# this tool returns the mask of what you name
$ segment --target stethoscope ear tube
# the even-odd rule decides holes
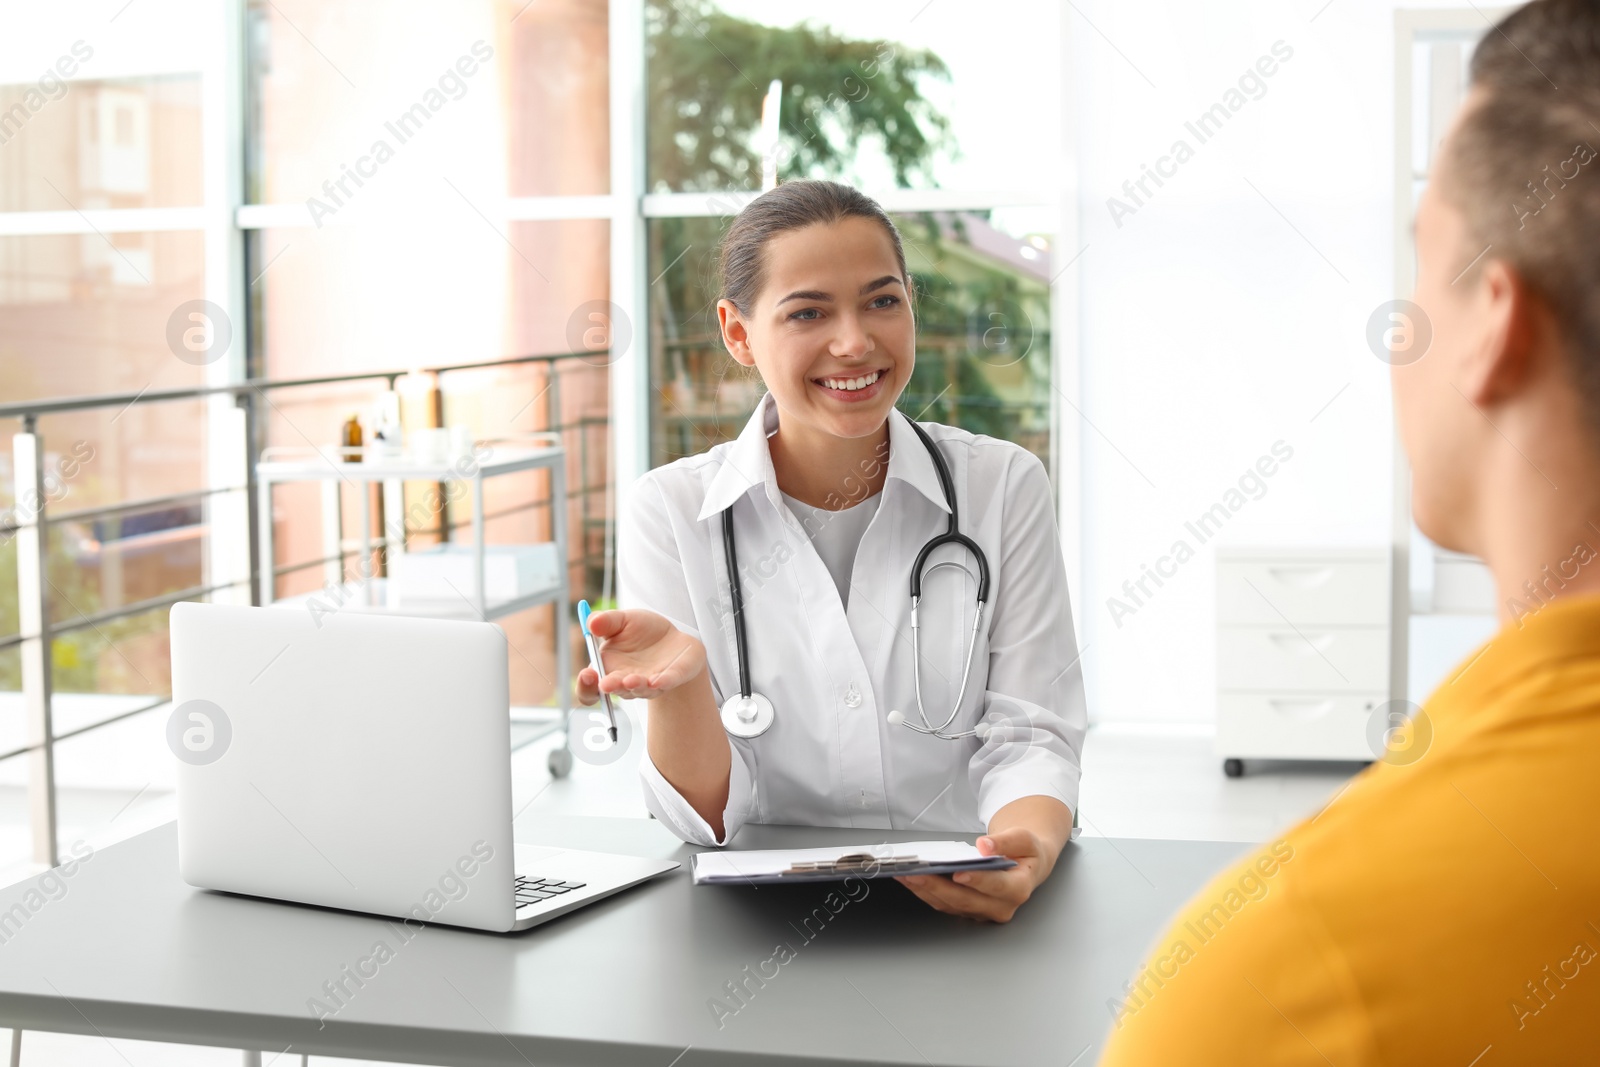
[[[736,644],[740,695],[748,699],[752,693],[750,679],[741,585],[738,573],[732,514],[732,505],[722,511],[722,526]]]
[[[930,436],[915,420],[907,418],[907,423],[923,443],[933,462],[950,515],[947,527],[947,533],[954,534],[959,533],[959,508],[953,484],[953,479],[943,458]]]
[[[922,579],[925,562],[932,551],[945,544],[957,544],[969,550],[979,567],[979,587],[976,599],[981,605],[987,602],[990,585],[990,575],[985,553],[966,535],[956,532],[951,532],[937,537],[927,542],[920,551],[913,566],[910,579],[910,595],[914,604],[920,600]]]
[[[977,600],[981,605],[987,602],[989,590],[989,572],[986,555],[973,540],[960,533],[959,508],[951,473],[941,454],[928,433],[914,419],[907,419],[907,423],[922,441],[933,462],[949,512],[949,519],[946,533],[927,542],[920,551],[911,572],[910,593],[914,605],[920,599],[923,571],[928,556],[935,549],[946,544],[957,544],[968,550],[974,557],[979,567],[980,582]]]
[[[775,718],[773,705],[765,696],[751,692],[741,584],[739,579],[732,518],[732,505],[722,511],[722,525],[736,643],[740,691],[726,701],[719,711],[725,730],[731,735],[748,739],[759,736],[772,727]]]

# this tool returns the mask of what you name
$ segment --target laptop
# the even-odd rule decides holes
[[[321,615],[294,608],[178,603],[170,611],[173,707],[166,738],[176,758],[180,876],[195,887],[488,931],[528,929],[677,868],[677,862],[513,843],[508,660],[505,634],[494,624],[339,612]]]

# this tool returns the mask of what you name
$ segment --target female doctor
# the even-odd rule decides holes
[[[1086,713],[1050,483],[1040,460],[1014,444],[933,423],[918,425],[894,408],[912,373],[915,349],[914,297],[899,234],[879,204],[852,188],[829,182],[796,180],[751,201],[731,225],[720,252],[723,295],[717,306],[723,341],[736,362],[757,369],[768,391],[738,439],[648,472],[633,488],[618,538],[623,608],[590,616],[606,673],[580,672],[579,699],[591,705],[600,695],[648,700],[648,745],[641,766],[646,804],[663,824],[691,844],[724,845],[746,821],[978,833],[978,849],[1017,861],[1010,870],[898,878],[936,910],[1005,922],[1050,873],[1073,829]]]

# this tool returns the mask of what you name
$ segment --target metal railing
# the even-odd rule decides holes
[[[26,743],[0,752],[0,760],[29,756],[28,792],[34,861],[54,866],[58,860],[54,745],[166,705],[171,694],[58,734],[53,727],[53,650],[56,637],[143,614],[231,589],[259,604],[261,567],[270,566],[273,578],[342,560],[353,552],[340,545],[337,555],[280,565],[259,558],[255,465],[264,444],[265,426],[258,407],[272,391],[380,381],[392,392],[403,377],[433,375],[434,424],[445,424],[444,393],[436,384],[449,372],[541,365],[545,368],[544,431],[562,434],[569,466],[578,465],[563,506],[579,506],[578,535],[568,547],[567,565],[583,568],[577,588],[588,588],[590,576],[601,575],[600,585],[609,593],[609,472],[596,484],[590,479],[591,432],[605,433],[609,420],[587,413],[563,419],[561,380],[571,369],[603,370],[607,352],[587,351],[388,371],[363,372],[293,379],[252,379],[230,384],[0,403],[0,420],[20,419],[23,430],[12,438],[15,491],[14,519],[0,520],[0,537],[13,534],[17,550],[18,632],[0,635],[0,652],[20,647],[23,707],[26,719]],[[51,513],[40,419],[44,416],[230,396],[243,414],[244,460],[240,483]],[[78,611],[75,618],[51,621],[51,592],[67,599],[50,581],[48,551],[50,525],[110,519],[142,511],[214,501],[241,493],[248,534],[248,572],[93,612]],[[485,514],[485,521],[551,506],[547,496]],[[444,508],[435,529],[419,531],[447,539],[468,521],[455,522]],[[598,562],[589,535],[597,525],[603,532]]]

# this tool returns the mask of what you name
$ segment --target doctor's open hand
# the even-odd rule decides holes
[[[589,630],[599,640],[606,677],[598,678],[593,667],[582,668],[577,679],[577,697],[585,706],[599,702],[601,690],[621,699],[654,699],[698,677],[706,668],[706,652],[700,640],[679,630],[662,615],[643,609],[597,611],[589,617]]]

